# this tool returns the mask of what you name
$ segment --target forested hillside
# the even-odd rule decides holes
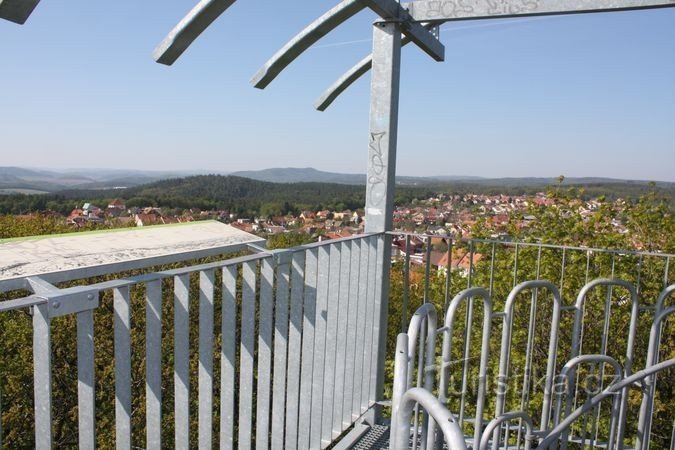
[[[116,197],[124,199],[128,207],[140,207],[151,206],[171,208],[191,208],[227,210],[240,214],[284,214],[303,210],[336,209],[355,209],[364,207],[365,186],[314,182],[306,183],[274,183],[233,176],[204,175],[164,180],[126,189],[97,190],[93,189],[65,190],[55,194],[24,194],[0,195],[0,214],[21,214],[50,210],[65,214],[86,201],[103,206]],[[406,204],[415,198],[424,199],[439,193],[444,193],[452,195],[479,194],[527,195],[542,191],[554,184],[553,180],[549,183],[518,185],[506,180],[483,180],[479,181],[441,181],[423,186],[399,184],[396,188],[396,204]],[[580,197],[588,199],[603,196],[610,200],[621,198],[635,199],[648,192],[656,192],[672,205],[675,198],[675,186],[671,184],[650,184],[642,182],[600,183],[571,184],[566,182],[565,187],[576,187]]]

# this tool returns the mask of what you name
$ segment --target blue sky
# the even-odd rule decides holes
[[[238,1],[170,68],[153,62],[151,51],[197,0],[99,2],[88,0],[43,0],[24,27],[0,20],[0,166],[14,165],[50,168],[99,167],[170,170],[185,169],[223,172],[274,167],[310,167],[337,172],[364,172],[366,167],[369,76],[364,77],[322,114],[311,106],[320,93],[350,66],[370,52],[372,14],[365,12],[322,40],[263,91],[251,88],[248,80],[275,51],[303,27],[331,7],[337,0]],[[412,45],[404,48],[398,159],[398,175],[546,176],[590,176],[675,181],[675,7],[661,10],[444,24],[441,37],[446,46],[446,62],[436,63]]]

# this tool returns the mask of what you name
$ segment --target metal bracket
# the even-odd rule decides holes
[[[99,296],[97,290],[80,287],[61,290],[49,283],[38,277],[28,277],[26,281],[29,289],[33,290],[37,297],[43,299],[47,302],[48,310],[48,317],[51,318],[74,314],[95,309],[99,307]]]
[[[79,293],[58,295],[45,298],[48,303],[48,314],[50,319],[57,317],[74,314],[95,309],[99,307],[99,299],[98,292],[92,291],[84,291]]]

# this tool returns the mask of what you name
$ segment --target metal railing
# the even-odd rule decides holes
[[[393,269],[391,292],[401,292],[401,298],[390,301],[390,315],[398,315],[404,324],[408,319],[407,310],[422,306],[410,323],[406,389],[420,387],[430,390],[455,416],[469,446],[478,446],[481,438],[489,440],[491,448],[522,448],[545,436],[555,425],[592,400],[593,393],[604,392],[610,385],[675,356],[675,331],[664,315],[672,303],[675,286],[668,266],[673,255],[480,240],[445,240],[443,252],[456,258],[445,258],[445,268],[432,257],[432,236],[401,235],[404,249]],[[657,392],[651,376],[645,375],[644,389],[652,390],[643,396],[626,387],[619,393],[622,400],[595,404],[566,429],[563,440],[573,446],[622,448],[626,446],[669,448],[675,444],[671,434],[675,433],[672,390],[675,374],[671,368],[660,375],[662,389]],[[412,444],[421,448],[434,448],[434,421],[412,420]],[[443,313],[442,325],[424,336],[410,334],[412,329],[434,328],[436,314]],[[559,377],[569,380],[566,397],[557,395]],[[485,428],[493,417],[502,422],[494,426],[494,436],[485,436]],[[389,352],[398,326],[398,321],[389,332]],[[461,257],[467,258],[462,268],[454,262]],[[568,360],[576,361],[561,374]]]
[[[326,448],[353,424],[371,414],[380,401],[392,397],[388,387],[383,399],[378,390],[383,372],[392,386],[395,337],[401,328],[410,332],[410,349],[420,345],[407,367],[409,384],[427,388],[453,413],[469,447],[477,444],[488,421],[509,411],[522,411],[513,424],[496,427],[512,446],[524,445],[530,433],[524,427],[529,422],[537,436],[589,400],[581,394],[563,399],[557,417],[553,380],[568,359],[594,353],[618,361],[625,377],[675,352],[672,326],[659,326],[660,352],[646,353],[651,323],[672,304],[670,262],[672,255],[480,240],[445,240],[446,248],[434,249],[431,237],[391,233],[360,236],[280,251],[257,250],[254,254],[147,273],[54,286],[36,277],[25,282],[32,294],[0,303],[0,319],[6,326],[0,346],[0,443],[6,446],[54,446],[79,444],[83,448],[114,445],[118,448],[202,447],[217,443],[223,448]],[[618,405],[627,429],[663,428],[671,413],[655,389],[651,403],[641,404],[633,399]],[[607,411],[597,405],[585,424],[595,445],[605,441],[608,433]],[[603,390],[611,383],[610,373],[599,360],[574,370],[573,387],[579,387],[580,376],[596,375]],[[393,257],[389,275],[384,259],[390,238],[402,238],[404,253]],[[426,303],[430,304],[408,330],[409,312]],[[390,304],[381,303],[382,281],[390,278]],[[382,308],[389,307],[388,339],[383,341]],[[433,417],[412,411],[416,425],[433,423]],[[431,261],[438,250],[448,255],[444,268]],[[429,448],[433,436],[422,434],[415,439]],[[569,430],[578,438],[583,428],[577,423]],[[439,311],[438,324],[431,324],[432,311]],[[634,431],[616,440],[635,439]],[[388,357],[384,368],[380,363],[386,350]]]
[[[229,448],[325,448],[371,408],[376,402],[380,316],[377,291],[383,268],[384,234],[349,238],[280,251],[265,251],[241,257],[60,289],[37,278],[26,280],[33,295],[0,303],[1,320],[14,323],[32,336],[32,344],[25,343],[32,355],[32,373],[12,374],[6,356],[11,357],[19,343],[0,342],[6,364],[0,365],[0,381],[5,419],[0,436],[0,446],[48,448],[78,443],[81,449],[115,445],[117,449],[174,447]],[[67,391],[73,368],[63,365],[61,348],[76,338],[76,354],[66,358],[77,367],[76,405],[53,386]],[[34,385],[33,401],[18,398],[21,383]],[[34,441],[15,427],[34,428]],[[15,417],[18,408],[22,411],[20,420]]]

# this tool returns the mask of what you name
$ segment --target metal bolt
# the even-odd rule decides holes
[[[60,306],[60,302],[58,301],[54,301],[52,305],[54,309],[58,309]]]
[[[88,293],[87,298],[89,301],[93,301],[94,300],[94,296],[93,294],[89,294]]]

